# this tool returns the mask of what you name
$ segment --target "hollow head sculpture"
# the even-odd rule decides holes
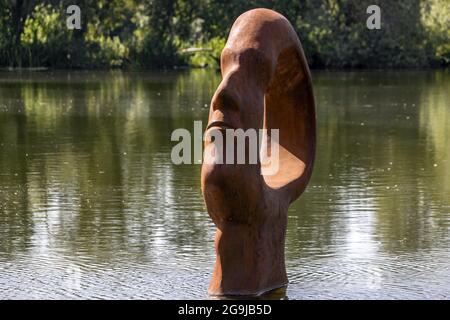
[[[256,9],[246,12],[238,17],[232,27],[226,44],[221,55],[222,80],[212,98],[206,135],[212,130],[239,129],[267,129],[270,136],[270,129],[279,129],[278,150],[278,170],[276,174],[264,174],[260,160],[255,164],[223,164],[210,161],[202,165],[201,184],[207,210],[217,228],[215,239],[216,260],[208,293],[215,295],[256,295],[287,285],[284,251],[288,207],[304,190],[311,176],[314,159],[316,137],[314,100],[310,72],[299,40],[293,28],[287,19],[278,13],[267,9]],[[273,147],[270,137],[262,146],[270,151]],[[212,146],[212,141],[205,140],[205,154]]]

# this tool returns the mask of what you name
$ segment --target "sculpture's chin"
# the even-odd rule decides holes
[[[218,227],[224,222],[248,223],[257,220],[258,209],[263,202],[262,181],[257,165],[220,164],[214,163],[212,164],[203,164],[202,169],[202,189],[207,209],[214,222]]]

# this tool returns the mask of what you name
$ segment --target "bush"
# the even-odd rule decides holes
[[[119,36],[109,36],[97,33],[94,25],[89,23],[87,32],[85,36],[85,44],[87,51],[85,65],[92,67],[112,67],[110,68],[122,67],[126,60],[128,60],[128,55],[129,51],[126,45],[120,40]]]
[[[24,57],[27,65],[31,67],[36,66],[53,66],[62,67],[69,64],[70,54],[69,50],[72,38],[71,33],[65,26],[65,17],[60,14],[65,11],[61,7],[55,8],[48,4],[40,4],[35,7],[33,12],[25,21],[23,31],[20,38],[23,49]]]
[[[285,15],[293,25],[299,35],[310,65],[314,67],[338,68],[425,67],[450,64],[450,2],[446,0],[409,0],[401,1],[379,0],[247,0],[230,0],[225,2],[217,0],[98,0],[87,5],[87,1],[75,0],[12,1],[0,0],[0,66],[32,66],[92,68],[111,68],[133,66],[140,68],[167,68],[188,64],[195,67],[218,66],[220,53],[233,21],[244,11],[258,7],[265,7],[273,9]],[[78,2],[82,12],[82,30],[67,30],[66,25],[66,6]],[[374,3],[381,7],[382,30],[368,30],[366,26],[366,7]],[[188,54],[182,50],[194,47],[208,49]]]
[[[141,44],[133,50],[132,61],[135,67],[140,68],[170,68],[170,67],[186,65],[186,61],[179,55],[179,47],[176,42],[159,34],[152,32],[148,32],[144,37]]]
[[[199,42],[193,45],[194,47],[205,50],[189,55],[188,62],[190,66],[197,67],[209,67],[220,68],[220,56],[226,42],[225,38],[219,37],[215,37],[205,42]]]

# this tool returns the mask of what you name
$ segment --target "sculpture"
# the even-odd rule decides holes
[[[316,137],[314,100],[310,72],[299,39],[289,21],[279,13],[266,9],[253,9],[239,16],[233,25],[221,56],[222,80],[212,99],[207,130],[233,128],[252,129],[279,128],[279,172],[274,175],[261,175],[261,164],[211,164],[203,163],[201,176],[202,190],[207,210],[217,228],[215,239],[216,259],[209,291],[213,295],[257,295],[287,285],[284,251],[288,207],[304,190],[310,178],[314,161]],[[205,141],[205,153],[212,142]],[[269,141],[267,148],[272,148]]]

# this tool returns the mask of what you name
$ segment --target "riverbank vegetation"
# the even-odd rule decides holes
[[[220,54],[233,21],[243,12],[251,8],[264,7],[273,9],[285,15],[291,22],[299,35],[311,66],[321,68],[409,68],[450,66],[450,2],[446,0],[407,0],[403,1],[373,0],[293,0],[289,1],[263,0],[240,1],[236,0],[101,0],[95,1],[81,0],[45,1],[23,0],[0,0],[0,68],[15,68],[45,67],[54,68],[128,68],[135,69],[168,68],[188,66],[201,67],[208,66],[217,67]],[[366,8],[373,3],[381,7],[381,30],[369,30],[366,26],[367,15]],[[81,30],[69,30],[66,25],[67,6],[77,4],[81,10]]]

